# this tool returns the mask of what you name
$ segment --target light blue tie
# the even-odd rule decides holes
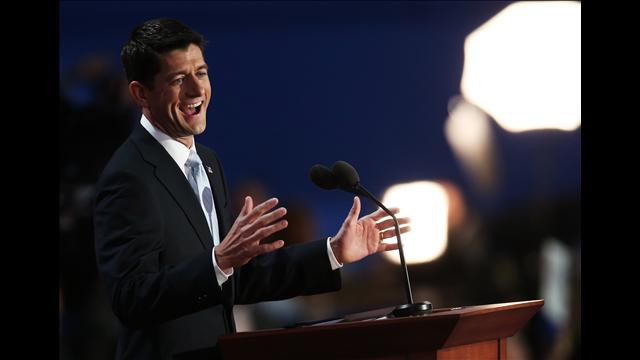
[[[201,160],[195,151],[191,150],[188,158],[185,164],[187,176],[189,182],[200,203],[210,229],[215,245],[219,245],[219,237],[217,220],[215,208],[213,205],[213,197],[209,182],[204,171]]]

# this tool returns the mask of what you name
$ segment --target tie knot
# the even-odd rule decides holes
[[[197,168],[201,165],[201,161],[199,157],[195,151],[191,150],[187,160],[185,164],[188,168]]]

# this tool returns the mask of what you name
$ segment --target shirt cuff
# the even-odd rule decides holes
[[[331,263],[332,270],[335,270],[340,268],[343,267],[343,264],[339,263],[334,254],[331,248],[330,243],[331,237],[327,237],[327,251],[330,263]]]
[[[221,287],[228,279],[234,272],[233,268],[231,268],[231,273],[227,274],[221,269],[219,267],[216,261],[215,256],[215,251],[212,251],[212,259],[215,272],[218,285]]]

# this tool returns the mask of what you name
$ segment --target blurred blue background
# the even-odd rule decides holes
[[[60,104],[60,222],[61,242],[60,299],[61,359],[111,358],[118,326],[96,273],[90,213],[92,187],[106,161],[141,115],[129,98],[119,60],[120,49],[135,26],[154,17],[176,18],[208,38],[205,57],[210,69],[213,98],[208,113],[208,130],[196,139],[219,153],[234,197],[251,194],[259,198],[277,196],[299,221],[287,236],[295,241],[307,241],[335,234],[353,201],[349,194],[319,190],[309,181],[308,171],[316,162],[331,166],[336,160],[346,160],[356,167],[366,187],[379,197],[392,184],[417,180],[443,180],[456,185],[464,200],[466,213],[462,228],[451,229],[447,253],[434,262],[409,267],[416,300],[428,299],[440,307],[539,299],[543,270],[541,252],[545,239],[556,239],[571,255],[569,322],[536,316],[525,330],[512,339],[509,359],[578,358],[579,331],[580,195],[581,129],[570,132],[543,130],[517,134],[509,133],[492,122],[500,173],[496,192],[482,193],[461,168],[443,134],[449,100],[460,93],[465,37],[512,2],[182,2],[61,2],[59,38]],[[340,293],[238,308],[237,319],[246,329],[271,327],[397,304],[404,301],[397,267],[377,257],[345,268],[345,283]],[[365,201],[364,212],[376,209]]]

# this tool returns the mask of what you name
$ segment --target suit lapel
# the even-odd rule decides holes
[[[165,150],[142,126],[138,124],[132,135],[132,140],[136,143],[144,158],[149,162],[155,165],[155,174],[157,178],[171,195],[183,211],[196,232],[203,247],[210,250],[213,248],[213,240],[204,214],[197,198],[187,180],[181,170],[172,158]]]

